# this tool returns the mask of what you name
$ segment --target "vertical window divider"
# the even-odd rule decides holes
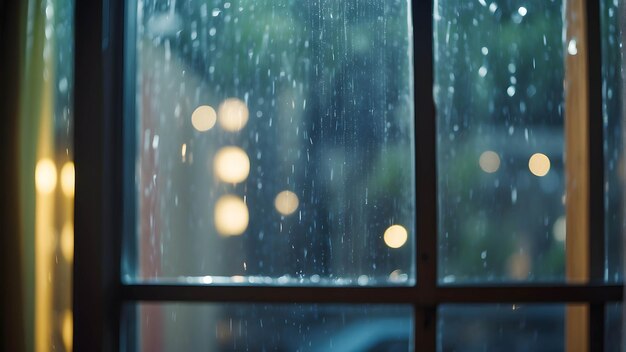
[[[588,112],[589,166],[589,236],[590,280],[594,282],[604,283],[605,277],[605,233],[604,222],[605,218],[604,195],[604,185],[605,181],[604,168],[604,149],[602,95],[602,62],[600,5],[598,0],[586,0],[586,41],[588,48],[587,53]]]
[[[592,159],[591,152],[593,144],[589,137],[590,125],[590,88],[588,83],[589,69],[588,54],[590,50],[587,35],[587,21],[586,0],[563,1],[563,17],[565,29],[563,48],[565,71],[564,83],[565,127],[565,182],[567,236],[565,244],[565,279],[567,283],[589,284],[591,264],[589,247],[591,238],[591,205],[590,198],[592,193],[590,164]],[[567,305],[565,309],[565,350],[579,349],[588,350],[591,341],[589,320],[590,308],[586,303],[581,305]]]
[[[75,10],[75,130],[75,167],[76,173],[75,190],[75,250],[73,274],[73,289],[74,323],[73,346],[74,350],[81,351],[100,346],[99,350],[104,351],[105,311],[109,309],[104,302],[103,286],[104,276],[102,263],[105,255],[102,250],[103,228],[105,221],[103,200],[105,196],[103,184],[105,180],[104,171],[104,119],[102,95],[103,63],[101,40],[102,40],[102,14],[103,0],[89,2],[77,2]]]
[[[75,217],[75,250],[73,274],[73,291],[74,323],[73,346],[75,351],[112,351],[119,350],[122,296],[121,273],[121,254],[123,203],[123,97],[120,89],[123,85],[123,48],[125,28],[123,24],[124,2],[117,0],[98,0],[89,3],[77,1],[75,9],[75,90],[74,109],[76,118],[74,131],[76,176]]]
[[[585,0],[586,37],[585,42],[587,46],[587,74],[588,110],[587,114],[588,122],[589,162],[589,225],[588,229],[589,271],[589,278],[591,283],[605,283],[605,224],[604,185],[605,181],[604,168],[604,154],[602,76],[602,49],[600,0]],[[590,304],[589,311],[589,351],[604,351],[606,310],[606,302]]]
[[[433,66],[433,0],[412,0],[411,5],[411,13],[413,25],[413,44],[412,48],[414,57],[413,74],[415,147],[416,216],[416,251],[415,259],[417,270],[417,289],[427,302],[434,302],[437,289],[437,176],[436,153],[436,113],[433,94],[434,73]],[[437,304],[419,307],[417,297],[414,304],[415,314],[415,327],[414,350],[436,351]]]

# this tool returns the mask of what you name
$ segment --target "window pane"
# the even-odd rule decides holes
[[[622,238],[624,230],[624,191],[623,184],[625,175],[624,170],[624,148],[623,144],[624,114],[622,102],[624,92],[621,49],[623,25],[618,17],[624,10],[617,0],[602,0],[601,4],[602,14],[603,102],[603,113],[605,144],[605,219],[607,267],[607,279],[614,282],[623,280],[623,254]]]
[[[293,0],[265,1],[147,1],[139,1],[137,16],[136,122],[137,126],[138,268],[128,279],[145,280],[279,284],[407,284],[413,280],[414,253],[413,124],[411,26],[407,1],[383,1],[363,0],[303,2]]]
[[[138,328],[135,344],[128,347],[128,351],[209,351],[356,351],[412,351],[411,337],[413,326],[412,308],[408,306],[302,305],[205,304],[183,304],[171,303],[163,304],[146,303],[127,308],[126,319],[136,317]]]
[[[446,305],[439,308],[438,327],[438,351],[530,351],[565,351],[565,306],[561,305]]]
[[[623,339],[622,334],[624,333],[623,326],[623,319],[624,313],[622,304],[615,303],[607,305],[606,309],[605,336],[605,350],[609,352],[621,352],[625,348],[621,348]]]
[[[488,281],[543,281],[564,279],[565,269],[564,88],[563,2],[538,0],[518,1],[454,1],[435,1],[434,26],[435,58],[435,81],[434,92],[438,113],[439,235],[439,278],[442,283]],[[570,55],[577,48],[574,41]]]

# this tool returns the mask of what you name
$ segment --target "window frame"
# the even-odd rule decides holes
[[[414,68],[414,105],[420,107],[415,116],[416,214],[417,229],[416,246],[417,280],[413,287],[305,287],[203,286],[146,284],[122,284],[122,268],[132,263],[134,243],[122,234],[134,231],[134,199],[131,195],[134,188],[134,161],[124,155],[125,146],[133,145],[135,136],[134,115],[134,93],[124,89],[132,85],[133,68],[123,54],[134,55],[134,33],[125,30],[134,31],[135,1],[110,0],[76,1],[75,24],[75,163],[76,173],[74,287],[74,348],[78,351],[113,351],[134,344],[133,336],[121,336],[123,311],[126,305],[141,301],[293,303],[410,304],[414,309],[414,350],[437,351],[437,307],[444,303],[581,303],[589,305],[589,351],[604,351],[605,307],[612,302],[622,302],[623,286],[604,282],[605,248],[604,221],[604,155],[603,151],[601,51],[600,0],[585,1],[587,28],[588,99],[589,179],[589,284],[563,284],[439,285],[437,278],[437,198],[436,111],[432,93],[433,81],[433,2],[429,0],[412,0]]]

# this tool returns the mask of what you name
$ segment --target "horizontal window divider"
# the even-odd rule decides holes
[[[490,303],[603,303],[622,301],[624,287],[620,285],[602,285],[598,284],[584,285],[510,285],[488,286],[442,286],[430,290],[417,287],[305,287],[251,286],[183,285],[147,284],[131,284],[122,286],[122,297],[123,301],[206,302],[302,303],[375,304],[413,304],[421,306],[461,303],[467,304]]]

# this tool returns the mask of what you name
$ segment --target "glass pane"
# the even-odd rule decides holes
[[[342,352],[359,351],[395,352],[412,350],[412,310],[411,306],[299,305],[208,304],[144,303],[126,310],[126,319],[137,319],[138,330],[125,332],[137,338],[135,342],[129,342],[129,351],[271,351],[338,351]]]
[[[623,344],[622,343],[623,339],[622,334],[624,333],[623,326],[623,321],[624,313],[622,304],[615,303],[607,305],[606,310],[605,335],[605,350],[608,352],[620,352],[626,350],[626,348],[622,348]]]
[[[438,350],[443,352],[452,351],[512,351],[565,351],[565,305],[446,305],[439,308],[438,325]]]
[[[259,1],[188,1],[140,0],[137,13],[136,123],[138,127],[136,164],[138,253],[136,272],[127,273],[127,280],[149,280],[212,283],[365,285],[369,284],[408,284],[413,280],[415,228],[414,223],[414,175],[411,27],[408,1],[361,0],[304,2],[295,0]]]
[[[624,207],[625,201],[623,184],[625,175],[623,135],[624,127],[624,108],[622,102],[624,91],[622,66],[623,62],[621,49],[623,25],[618,17],[625,10],[618,4],[618,0],[602,0],[601,4],[602,14],[602,53],[603,65],[602,69],[603,83],[603,113],[605,144],[605,217],[607,280],[615,282],[623,280],[623,253],[622,238],[624,231]]]
[[[439,235],[439,278],[442,283],[500,281],[540,281],[563,280],[565,273],[564,88],[563,1],[494,1],[435,1],[434,26],[435,60],[435,79],[434,94],[438,112]]]

